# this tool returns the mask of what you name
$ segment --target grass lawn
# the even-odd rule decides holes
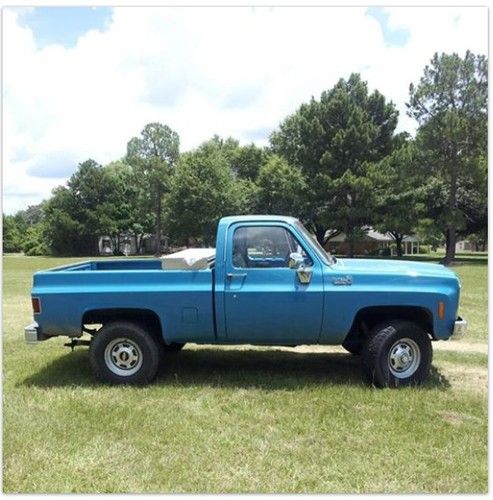
[[[458,264],[455,269],[462,279],[461,314],[469,320],[469,334],[459,342],[441,342],[435,351],[432,379],[424,387],[395,390],[372,389],[361,380],[359,360],[338,348],[315,347],[279,348],[188,346],[180,353],[172,355],[155,384],[142,388],[104,386],[93,379],[89,366],[87,349],[79,348],[72,353],[63,347],[64,339],[54,339],[37,346],[24,345],[23,327],[32,321],[29,293],[33,271],[80,259],[64,259],[5,256],[3,266],[3,490],[8,493],[121,492],[369,492],[413,493],[418,492],[487,492],[487,266],[485,258]]]

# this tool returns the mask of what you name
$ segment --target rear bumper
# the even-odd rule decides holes
[[[38,323],[34,322],[24,328],[25,342],[29,344],[34,344],[46,340],[49,336],[44,335],[39,331],[39,327]]]
[[[451,339],[458,339],[462,338],[465,334],[467,330],[467,322],[464,318],[458,317],[454,324],[454,328],[453,332],[451,336]]]

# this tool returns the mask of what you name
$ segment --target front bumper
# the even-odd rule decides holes
[[[25,342],[29,344],[34,344],[46,340],[48,337],[44,335],[39,331],[39,327],[38,323],[34,322],[24,328]]]
[[[467,330],[467,322],[464,318],[458,317],[454,324],[454,328],[453,332],[451,336],[451,339],[458,339],[462,338],[465,334]]]

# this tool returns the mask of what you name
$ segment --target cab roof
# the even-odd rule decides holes
[[[223,224],[229,225],[236,222],[276,222],[295,223],[298,219],[294,217],[289,216],[277,215],[236,215],[234,216],[229,216],[221,218],[220,223]]]

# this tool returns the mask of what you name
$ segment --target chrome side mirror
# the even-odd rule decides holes
[[[305,260],[303,256],[299,253],[294,252],[290,254],[288,264],[289,268],[296,270],[299,282],[302,284],[309,284],[311,280],[312,273],[312,269],[307,269],[305,265]]]
[[[294,269],[296,270],[300,268],[304,265],[304,260],[303,256],[299,253],[298,253],[292,252],[289,257],[288,266],[290,269]]]

